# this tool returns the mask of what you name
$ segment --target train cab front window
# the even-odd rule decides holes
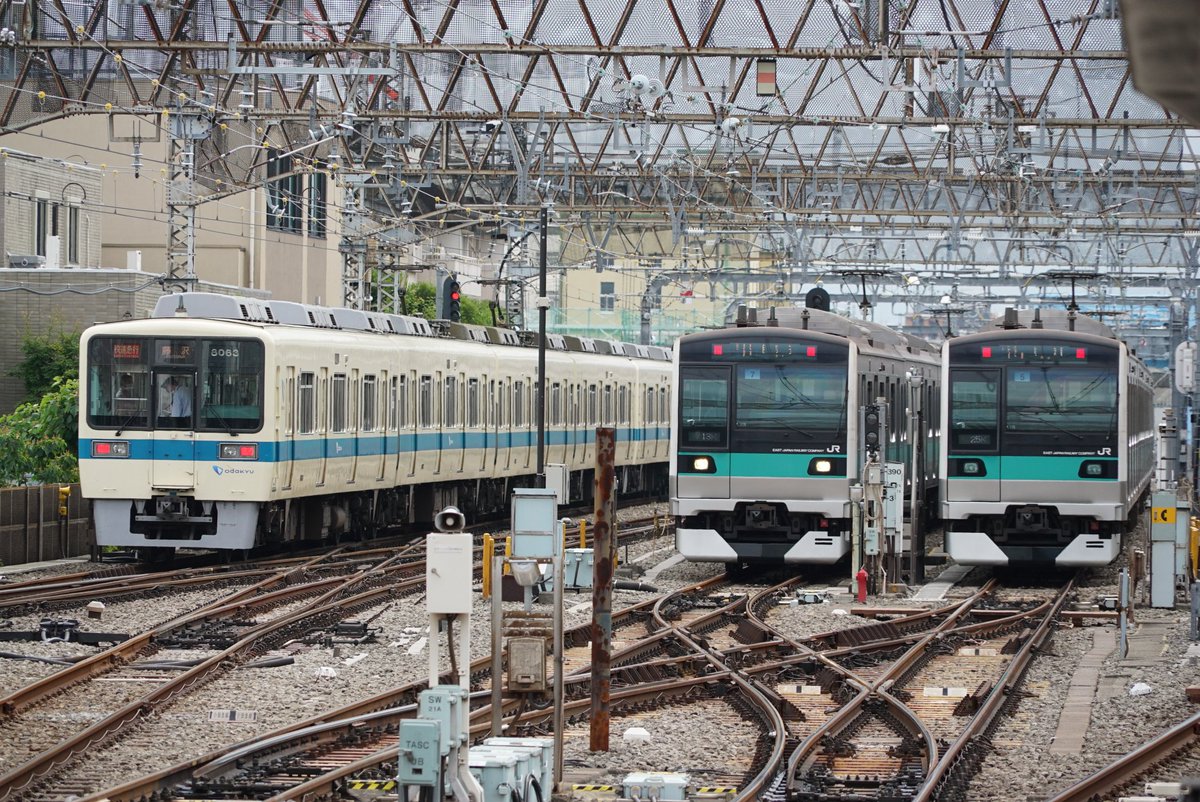
[[[1061,448],[1069,447],[1094,448],[1114,445],[1117,422],[1117,376],[1115,370],[1105,364],[1081,366],[1012,366],[1007,369],[1005,432],[1010,439],[1025,438],[1043,447],[1051,442]]]
[[[969,451],[994,451],[999,448],[998,433],[998,370],[955,369],[951,373],[951,394],[950,413],[951,447],[956,450]]]
[[[148,428],[154,399],[149,343],[143,338],[95,338],[88,344],[87,365],[82,391],[86,393],[86,411],[88,423],[92,428],[111,429]]]
[[[680,395],[681,403],[679,433],[679,448],[683,450],[724,448],[728,445],[729,370],[725,368],[704,368],[683,366],[680,371]]]
[[[149,337],[96,337],[88,343],[83,388],[88,425],[96,429],[162,429],[235,432],[260,430],[263,419],[264,346],[260,341]]]
[[[198,431],[246,432],[260,430],[263,421],[264,348],[262,342],[249,340],[214,340],[201,340],[200,363],[200,380],[196,402],[196,427]]]

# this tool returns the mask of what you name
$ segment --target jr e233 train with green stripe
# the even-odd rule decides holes
[[[1056,311],[1010,311],[988,331],[951,340],[943,347],[943,419],[947,421],[946,447],[941,457],[941,515],[946,531],[946,551],[959,563],[973,565],[1052,564],[1063,568],[1106,564],[1114,560],[1148,489],[1154,468],[1154,408],[1150,375],[1144,364],[1102,323]]]
[[[908,470],[905,493],[932,494],[936,488],[938,359],[934,346],[870,321],[847,319],[819,308],[740,309],[736,325],[681,337],[675,348],[675,424],[671,432],[671,507],[676,523],[676,548],[689,560],[728,563],[834,563],[851,549],[851,486],[858,483],[867,445],[859,410],[881,398],[887,398],[885,442],[876,444],[884,461],[911,462],[910,430],[922,441],[915,483]],[[911,411],[916,426],[906,425]]]
[[[434,511],[453,503],[470,516],[503,510],[514,487],[534,485],[537,462],[536,382],[538,349],[511,330],[427,321],[412,317],[203,293],[183,293],[161,297],[150,318],[95,325],[81,337],[79,456],[83,496],[93,500],[97,544],[138,548],[158,557],[177,547],[223,549],[370,534],[387,525],[432,521]],[[573,500],[591,495],[596,426],[617,429],[618,492],[666,490],[670,369],[668,349],[581,338],[547,335],[545,462],[568,466]]]

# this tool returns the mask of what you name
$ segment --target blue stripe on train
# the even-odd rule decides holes
[[[262,441],[244,437],[228,438],[219,442],[259,446],[259,454],[257,462],[271,462],[357,456],[366,457],[384,454],[502,448],[526,448],[536,444],[536,432],[444,433],[315,437],[306,435],[294,441]],[[219,441],[166,440],[160,441],[128,437],[114,438],[97,437],[93,439],[79,439],[79,459],[92,459],[92,442],[129,442],[131,460],[191,460],[209,462],[237,462],[242,460],[220,460],[218,456]],[[617,429],[617,441],[648,442],[668,440],[668,427],[648,427],[639,429]],[[594,433],[549,429],[546,433],[546,446],[583,445],[593,443]],[[195,449],[190,456],[185,453],[190,446]]]

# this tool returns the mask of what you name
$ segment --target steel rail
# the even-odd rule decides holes
[[[927,768],[935,764],[938,759],[937,742],[916,713],[889,692],[895,680],[924,658],[929,647],[952,630],[955,623],[983,598],[994,590],[996,581],[991,579],[980,590],[957,605],[936,628],[924,635],[876,679],[865,687],[838,712],[810,734],[789,756],[786,775],[786,784],[789,789],[794,786],[798,774],[808,769],[817,758],[817,748],[826,736],[834,735],[849,726],[860,714],[859,708],[872,696],[878,697],[897,713],[900,721],[909,723],[911,732],[926,744],[925,764]]]
[[[132,702],[111,713],[55,747],[42,753],[0,777],[0,800],[4,800],[70,760],[90,745],[108,736],[135,719],[146,714],[206,679],[227,661],[252,654],[261,640],[315,615],[354,608],[401,590],[417,587],[424,583],[424,575],[337,601],[340,594],[365,582],[391,572],[412,569],[412,564],[391,567],[388,563],[399,560],[397,556],[369,571],[345,579],[300,610],[276,620],[252,628],[235,643]],[[220,610],[237,609],[237,603],[224,605]],[[330,584],[330,580],[322,580],[313,584],[323,586]]]
[[[941,760],[931,767],[914,802],[931,802],[942,798],[943,784],[951,780],[951,774],[962,764],[967,748],[987,731],[1004,703],[1019,683],[1032,660],[1034,652],[1041,647],[1052,631],[1054,622],[1075,586],[1075,579],[1071,579],[1061,590],[1043,617],[1039,625],[1016,653],[961,735],[946,750]]]
[[[1200,714],[1199,712],[1141,745],[1133,751],[1055,795],[1047,802],[1091,802],[1109,795],[1122,785],[1158,763],[1169,758],[1183,749],[1193,748],[1200,740]]]
[[[397,702],[408,696],[415,701],[417,693],[428,685],[423,679],[296,723],[281,727],[271,732],[195,758],[87,797],[79,802],[131,802],[147,798],[163,789],[195,780],[207,778],[231,767],[224,759],[233,755],[263,763],[276,750],[286,749],[297,740],[306,742],[295,749],[305,748],[318,731],[327,742],[333,742],[341,732],[363,724],[371,715],[389,713],[400,707]],[[614,622],[635,621],[648,616],[658,599],[646,600],[614,612]],[[576,638],[590,638],[591,622],[571,628],[564,633],[564,642]],[[471,674],[487,673],[490,667],[491,655],[485,655],[473,661],[470,667]],[[709,579],[681,588],[677,593],[692,592],[714,584],[720,579]],[[633,644],[614,655],[614,661],[636,653],[641,644]],[[588,667],[583,667],[566,678],[587,678]],[[665,633],[659,633],[653,637],[661,638]]]

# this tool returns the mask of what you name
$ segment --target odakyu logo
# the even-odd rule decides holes
[[[221,466],[213,465],[212,468],[215,474],[219,476],[228,475],[253,475],[255,471],[251,469],[235,468],[222,468]]]

